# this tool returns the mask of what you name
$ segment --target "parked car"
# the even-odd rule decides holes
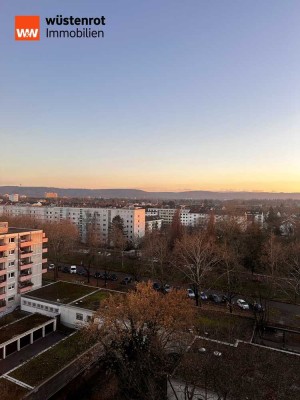
[[[76,274],[77,272],[77,267],[75,265],[71,265],[73,266],[70,266],[70,273],[72,274]]]
[[[163,288],[163,292],[165,293],[169,293],[172,289],[170,285],[169,284],[165,284]]]
[[[115,274],[111,274],[110,276],[110,280],[115,281],[119,280],[118,279],[117,275]]]
[[[246,301],[242,299],[238,299],[236,303],[241,309],[245,310],[249,310],[249,305]]]
[[[260,303],[254,302],[252,305],[250,302],[249,307],[249,308],[253,310],[254,312],[258,312],[259,313],[264,311],[264,309],[262,305]]]
[[[55,265],[51,263],[51,264],[48,265],[48,269],[50,270],[54,270],[55,269]]]
[[[96,279],[100,279],[101,275],[101,273],[99,272],[95,272],[94,276]]]
[[[161,288],[160,284],[156,282],[154,282],[152,286],[154,290],[159,291]]]
[[[68,267],[64,266],[62,269],[62,272],[65,273],[70,273],[70,269]]]
[[[208,296],[203,292],[201,292],[200,295],[201,300],[204,301],[208,300]]]
[[[121,284],[126,285],[132,282],[132,278],[130,277],[125,277],[121,282]]]
[[[190,288],[188,289],[187,290],[187,294],[189,298],[194,299],[195,298],[195,294],[193,290]]]
[[[222,299],[222,297],[216,294],[210,294],[208,297],[208,299],[217,304],[219,304],[223,302]]]

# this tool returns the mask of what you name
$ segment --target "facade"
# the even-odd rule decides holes
[[[14,202],[18,202],[19,200],[19,195],[17,194],[11,194],[7,197],[9,197],[9,201]]]
[[[147,217],[146,220],[146,228],[148,232],[152,232],[154,230],[160,230],[162,228],[163,220],[164,219],[160,219],[153,217]]]
[[[84,242],[88,228],[92,223],[99,240],[107,241],[110,227],[114,217],[120,216],[123,220],[126,236],[129,241],[133,241],[136,237],[140,238],[145,235],[145,210],[141,208],[129,209],[105,208],[87,208],[65,207],[18,205],[0,205],[0,215],[15,216],[25,215],[46,222],[58,222],[65,219],[70,221],[77,226],[81,238]]]
[[[45,265],[47,261],[46,257],[47,248],[43,247],[48,240],[42,230],[33,230],[18,228],[9,228],[7,222],[0,222],[0,316],[11,311],[19,304],[21,294],[42,286],[42,274],[48,271]]]
[[[189,209],[182,208],[180,211],[180,218],[182,226],[195,226],[199,224],[204,224],[208,222],[209,218],[209,214],[196,213],[192,213]],[[178,209],[172,208],[174,209],[152,208],[148,208],[145,213],[146,217],[151,217],[153,218],[162,219],[164,224],[171,224],[173,220],[175,214]]]
[[[263,212],[257,211],[247,211],[245,214],[246,218],[248,223],[256,223],[261,226],[263,226],[264,222],[264,216]]]

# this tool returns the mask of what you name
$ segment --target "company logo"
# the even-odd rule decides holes
[[[40,40],[40,17],[38,16],[15,16],[15,40],[22,41],[26,40],[27,41],[35,41]]]

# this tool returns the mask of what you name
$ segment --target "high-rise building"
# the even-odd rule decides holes
[[[42,230],[36,230],[25,228],[19,228],[9,227],[7,222],[0,222],[0,316],[13,310],[19,303],[21,294],[32,290],[42,286],[42,274],[47,272],[46,264],[47,260],[45,257],[48,249],[43,246],[48,240]]]

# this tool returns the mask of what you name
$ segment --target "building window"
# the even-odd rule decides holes
[[[15,272],[9,272],[8,275],[9,280],[10,278],[14,278],[15,276]]]
[[[9,238],[9,243],[11,243],[15,242],[15,238]]]
[[[11,255],[15,254],[15,250],[9,250],[9,255]]]
[[[83,321],[83,314],[79,313],[76,313],[76,320]]]
[[[12,296],[8,297],[8,302],[14,301],[15,300],[15,296]]]
[[[15,265],[15,261],[10,261],[8,266],[10,267]]]
[[[25,299],[23,302],[23,305],[27,305],[27,301]]]
[[[15,288],[15,284],[10,284],[12,285],[8,285],[8,290],[13,290]]]

